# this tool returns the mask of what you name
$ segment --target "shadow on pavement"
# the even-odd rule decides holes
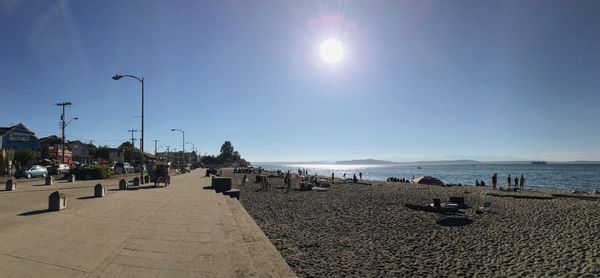
[[[94,199],[99,197],[93,196],[82,196],[84,197],[80,197],[76,199],[82,200],[89,199]]]
[[[51,211],[47,209],[43,209],[41,210],[37,210],[26,212],[17,215],[20,216],[29,216],[51,212]]]

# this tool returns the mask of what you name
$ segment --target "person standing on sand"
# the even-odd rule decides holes
[[[353,180],[352,178],[353,182],[353,183],[357,183],[357,180],[356,173],[353,174]]]
[[[497,181],[497,173],[494,173],[492,177],[492,183],[493,189],[496,189]]]
[[[520,181],[519,186],[521,189],[525,189],[524,188],[525,179],[523,175],[520,176]]]
[[[359,176],[361,181],[362,181],[362,172],[359,172]]]
[[[331,176],[331,180],[333,184],[334,182],[334,172],[332,172]]]
[[[512,180],[510,175],[509,173],[507,180],[508,187],[510,190]]]
[[[519,177],[517,176],[515,176],[514,183],[514,187],[517,188],[518,188],[519,184]]]

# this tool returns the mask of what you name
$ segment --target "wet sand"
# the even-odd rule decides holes
[[[510,195],[526,196],[549,196],[554,193],[570,193],[556,190],[527,190],[517,193],[506,193],[486,187],[442,187],[373,181],[371,185],[336,183],[327,191],[293,191],[286,193],[276,187],[283,186],[283,178],[271,178],[272,188],[268,191],[257,191],[261,185],[254,183],[255,175],[248,174],[249,183],[240,187],[242,175],[224,169],[224,176],[234,176],[234,187],[241,188],[242,204],[278,249],[292,269],[300,276],[334,277],[359,276],[363,277],[418,276],[567,276],[600,276],[600,201],[565,198],[543,199],[506,197]],[[462,196],[470,207],[460,214],[448,215],[409,209],[405,203],[424,205],[431,203],[433,198],[441,198],[444,203],[450,196]],[[475,211],[488,201],[493,205],[489,212],[479,214]],[[486,193],[495,193],[501,196],[491,196]],[[298,179],[294,178],[293,184],[299,184]]]

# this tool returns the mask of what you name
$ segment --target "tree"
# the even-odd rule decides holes
[[[31,165],[36,159],[36,154],[30,149],[20,149],[15,152],[14,156],[14,160],[20,164],[23,167]]]
[[[228,161],[232,159],[234,155],[234,148],[230,141],[225,141],[221,148],[220,153],[220,158],[225,161]]]
[[[110,148],[107,146],[101,146],[97,148],[95,154],[97,158],[99,158],[107,160],[110,158]]]

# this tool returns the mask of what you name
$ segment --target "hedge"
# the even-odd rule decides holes
[[[102,165],[85,165],[87,166],[80,167],[73,169],[72,174],[74,174],[75,175],[77,179],[82,180],[86,179],[87,176],[87,178],[96,179],[103,179],[110,178],[111,176],[111,171],[109,167]]]

